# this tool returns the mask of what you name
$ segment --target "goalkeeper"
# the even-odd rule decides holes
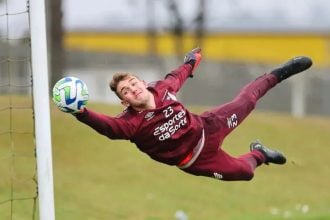
[[[205,176],[227,181],[242,180],[252,180],[255,168],[263,164],[284,164],[286,160],[285,156],[279,151],[268,148],[258,141],[251,143],[249,152],[238,157],[234,157],[225,152],[221,147],[224,138],[240,125],[243,121],[255,107],[258,100],[277,84],[286,79],[309,68],[313,64],[309,57],[296,57],[279,67],[259,77],[242,88],[238,94],[232,101],[216,107],[199,115],[190,112],[182,103],[177,100],[176,95],[188,77],[192,77],[201,59],[201,48],[196,48],[187,54],[182,65],[165,76],[163,80],[147,83],[135,75],[128,73],[116,73],[110,83],[110,87],[116,94],[126,108],[120,115],[114,117],[98,113],[86,108],[75,114],[76,118],[110,139],[125,139],[135,143],[140,150],[159,162],[176,166],[185,172],[199,176]]]

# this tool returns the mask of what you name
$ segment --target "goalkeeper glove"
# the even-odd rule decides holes
[[[201,48],[198,47],[194,49],[185,56],[184,61],[185,64],[190,64],[192,67],[192,71],[190,77],[193,77],[193,73],[194,71],[198,66],[200,62],[202,57],[200,51],[201,53]]]
[[[70,113],[74,116],[76,116],[84,112],[85,111],[85,107],[81,108],[80,110],[76,110],[76,111]]]

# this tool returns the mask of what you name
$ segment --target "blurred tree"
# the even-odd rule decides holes
[[[50,89],[55,84],[58,79],[62,78],[63,74],[63,70],[65,63],[65,58],[63,48],[63,39],[62,16],[62,0],[47,0],[46,3],[47,21],[48,31],[47,29],[48,35],[47,34],[48,41],[49,53],[49,57],[50,85]]]
[[[175,0],[170,0],[168,5],[171,16],[169,17],[173,18],[172,23],[172,28],[171,26],[172,33],[174,36],[174,45],[176,54],[179,60],[182,60],[183,52],[184,54],[183,40],[184,28],[183,24],[183,20],[178,9],[178,7]]]
[[[157,56],[157,49],[158,51],[157,44],[156,27],[155,20],[156,22],[155,5],[155,1],[153,0],[148,0],[147,5],[147,19],[148,23],[147,27],[148,45],[148,53],[149,57],[153,57]]]
[[[196,26],[195,33],[196,42],[196,46],[203,47],[203,40],[204,34],[205,16],[205,12],[206,6],[205,0],[199,0],[199,5],[196,18],[195,19]]]

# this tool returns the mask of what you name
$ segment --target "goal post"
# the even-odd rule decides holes
[[[45,0],[30,0],[30,23],[31,45],[32,68],[33,76],[33,101],[35,116],[35,131],[37,162],[38,188],[39,206],[39,220],[55,220],[54,201],[54,194],[52,160],[51,135],[49,96],[49,85],[48,74],[49,70],[48,63],[46,16],[46,11]]]

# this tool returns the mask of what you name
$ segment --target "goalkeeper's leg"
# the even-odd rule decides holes
[[[237,158],[230,155],[221,149],[220,149],[215,152],[212,148],[213,147],[204,149],[202,153],[192,166],[186,169],[182,170],[193,175],[211,177],[221,180],[228,181],[239,181],[243,180],[247,181],[252,179],[254,176],[254,169],[264,163],[266,159],[261,152],[257,151],[253,151],[243,155]]]
[[[274,87],[278,82],[277,78],[273,75],[269,74],[264,74],[248,84],[242,88],[238,94],[233,100],[229,102],[214,108],[211,110],[202,114],[202,116],[209,117],[211,114],[214,121],[215,121],[214,126],[217,126],[220,131],[221,129],[221,137],[224,138],[232,131],[242,123],[244,119],[248,116],[255,107],[258,100],[267,93],[270,89]]]

